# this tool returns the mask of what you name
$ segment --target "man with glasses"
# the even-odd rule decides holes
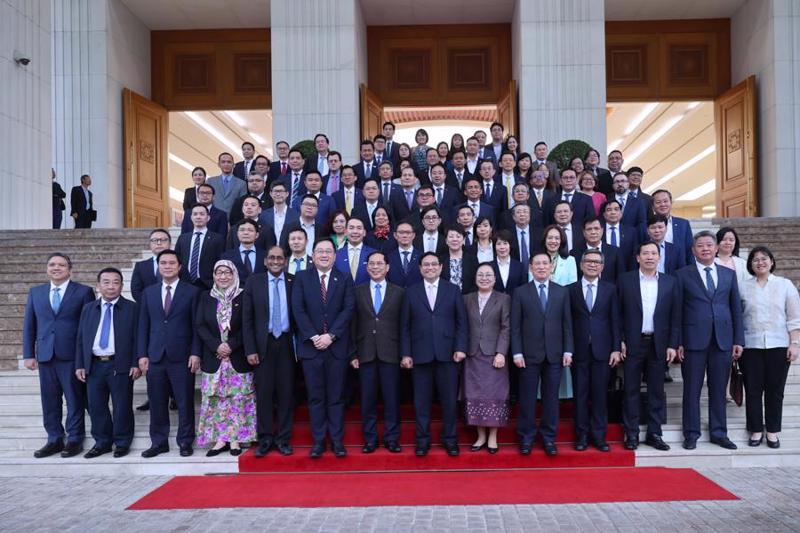
[[[421,185],[417,191],[415,207],[404,219],[411,223],[417,232],[421,232],[423,229],[422,216],[422,210],[431,206],[435,206],[434,191],[432,185]]]
[[[133,299],[138,303],[141,299],[141,295],[144,289],[159,282],[158,265],[157,257],[160,252],[171,247],[171,236],[166,229],[157,228],[151,231],[148,240],[148,245],[153,257],[151,257],[137,262],[134,267],[131,279],[131,292]]]
[[[223,242],[227,241],[228,229],[228,214],[212,204],[216,195],[214,187],[207,183],[202,183],[197,188],[197,203],[207,207],[210,218],[208,224],[209,231],[216,233],[222,237]],[[181,233],[185,233],[192,230],[192,206],[189,209],[185,210],[181,227]]]
[[[289,209],[287,202],[288,198],[288,189],[285,183],[281,181],[277,181],[272,183],[270,190],[270,196],[273,205],[262,212],[258,220],[262,227],[267,226],[271,227],[273,230],[275,242],[281,243],[285,241],[286,235],[284,231],[287,223],[291,223],[299,219],[299,212],[293,209]]]
[[[394,234],[398,244],[398,248],[389,253],[387,259],[389,266],[387,278],[390,282],[403,288],[407,287],[422,280],[418,265],[421,254],[420,248],[416,244],[414,227],[409,222],[399,222]],[[438,213],[432,206],[423,216],[423,223],[429,223],[434,219],[438,222],[439,218]],[[440,239],[443,245],[444,239]]]
[[[231,228],[244,218],[242,211],[242,204],[245,198],[249,196],[255,197],[259,200],[260,206],[263,209],[269,206],[271,202],[269,195],[265,191],[266,181],[257,168],[253,168],[247,178],[247,193],[237,198],[233,205],[229,214],[229,221]],[[259,155],[259,159],[267,159]]]
[[[317,238],[321,235],[321,231],[317,232],[316,219],[319,204],[319,200],[313,194],[307,194],[302,199],[300,205],[300,218],[294,222],[286,224],[284,228],[284,235],[288,239],[280,243],[285,251],[289,251],[288,238],[289,233],[297,229],[303,229],[307,237],[306,248],[306,255],[312,255],[314,244]]]
[[[447,248],[444,237],[441,231],[443,221],[440,210],[435,206],[432,205],[425,208],[422,212],[422,221],[423,229],[420,233],[415,229],[415,237],[413,241],[414,248],[422,252],[433,252],[438,255],[445,252]]]

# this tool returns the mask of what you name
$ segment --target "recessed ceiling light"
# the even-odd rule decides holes
[[[184,160],[172,153],[169,153],[168,158],[172,161],[191,172],[195,168]]]
[[[624,131],[624,135],[630,135],[658,106],[658,102],[654,103],[650,103],[646,104],[640,113],[632,120]]]
[[[240,114],[234,111],[225,111],[225,114],[240,126],[240,127],[245,128],[247,125],[247,123]]]
[[[715,190],[716,180],[712,179],[701,185],[677,198],[676,197],[676,201],[693,201],[698,199],[714,191]]]
[[[645,187],[645,192],[649,194],[674,177],[678,175],[715,151],[715,145],[711,145],[695,156],[680,165],[673,170],[651,184]]]
[[[195,112],[188,111],[184,114],[195,122],[209,134],[232,151],[233,153],[238,154],[240,150],[240,146],[230,140]]]
[[[654,144],[680,121],[686,114],[682,114],[671,118],[664,125],[645,141],[637,145],[637,148],[632,153],[628,155],[626,163],[630,165],[633,161]]]

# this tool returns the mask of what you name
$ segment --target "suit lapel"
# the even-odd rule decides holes
[[[710,301],[711,297],[709,296],[708,291],[705,284],[702,279],[698,270],[697,271],[696,265],[693,265],[692,272],[691,276],[693,277],[695,281],[698,285],[702,293],[706,299]],[[719,281],[719,274],[718,279]]]
[[[641,275],[639,270],[637,270],[637,275],[634,279],[636,283],[633,283],[633,293],[635,297],[639,311],[643,314],[642,299],[640,281],[639,276]],[[661,282],[659,279],[658,283],[659,289],[660,293]]]
[[[58,313],[55,313],[57,316],[63,308],[65,303],[74,293],[77,289],[77,285],[71,280],[67,287],[61,300],[59,307]],[[49,302],[49,297],[48,300]],[[52,305],[51,308],[52,310]]]

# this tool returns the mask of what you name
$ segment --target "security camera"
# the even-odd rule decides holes
[[[15,49],[14,54],[14,61],[18,64],[22,66],[26,66],[30,64],[31,60],[27,55]]]

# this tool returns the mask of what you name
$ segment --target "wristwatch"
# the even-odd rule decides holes
[[[331,340],[331,342],[335,342],[337,338],[337,336],[333,334],[329,334],[329,336]]]

